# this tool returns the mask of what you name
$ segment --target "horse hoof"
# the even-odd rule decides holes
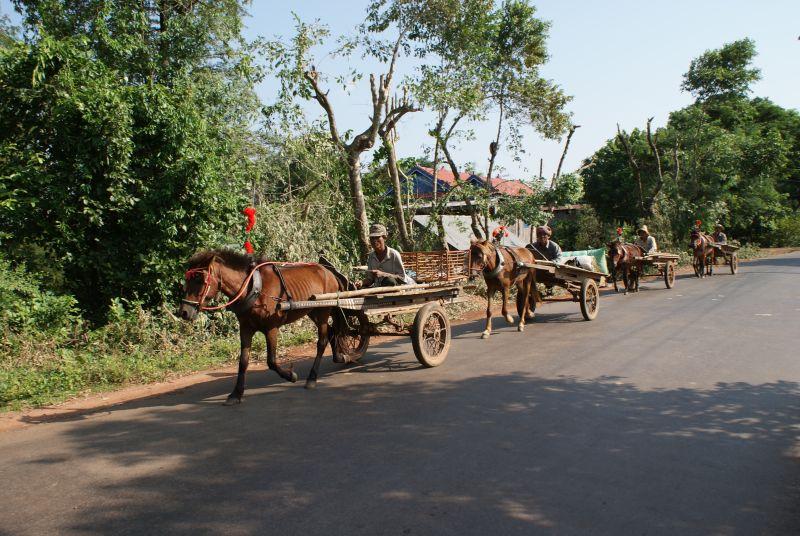
[[[242,399],[238,397],[234,396],[229,396],[223,404],[223,406],[231,406],[238,405],[242,403]]]
[[[526,322],[533,322],[535,319],[535,314],[531,313],[531,314],[526,315]]]
[[[518,328],[518,332],[524,332],[525,326],[523,325],[519,325]]]
[[[317,384],[317,380],[307,380],[307,382],[305,384],[305,389],[311,390],[316,388]]]
[[[512,316],[510,315],[506,315],[505,318],[506,322],[510,324],[513,324],[514,322],[514,320]]]
[[[298,376],[296,372],[292,371],[291,370],[289,381],[292,383],[296,383],[298,380]]]
[[[334,356],[332,360],[334,363],[343,364],[347,362],[343,356],[339,355],[335,356]]]
[[[490,335],[490,332],[488,331],[484,331],[481,335],[481,339],[488,339]]]

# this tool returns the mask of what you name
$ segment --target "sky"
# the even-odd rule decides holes
[[[574,123],[582,126],[573,135],[563,171],[574,170],[616,133],[617,122],[624,129],[643,128],[651,116],[656,127],[665,125],[670,112],[692,103],[692,97],[679,89],[691,60],[706,51],[745,37],[754,39],[758,55],[754,61],[763,78],[753,86],[753,96],[767,97],[782,107],[800,109],[800,0],[649,0],[543,0],[534,2],[539,17],[551,23],[548,45],[550,59],[541,69],[543,75],[559,84],[573,99],[568,106]],[[253,0],[245,31],[247,37],[290,38],[294,23],[293,12],[307,23],[318,19],[330,28],[332,35],[350,34],[363,17],[367,0],[296,0],[289,2]],[[540,157],[547,179],[554,173],[563,149],[563,142],[542,140],[533,130],[525,130],[524,152],[518,161],[501,147],[497,163],[503,177],[529,179],[538,174]],[[346,93],[332,84],[330,96],[341,132],[350,129],[361,131],[366,127],[371,106],[367,78]],[[427,131],[434,116],[429,110],[407,115],[399,127],[398,156],[420,157],[433,145]],[[453,153],[458,164],[473,163],[479,171],[488,168],[488,143],[494,139],[495,119],[472,126],[476,139],[462,142]],[[355,58],[350,63],[327,56],[333,45],[319,50],[315,65],[318,71],[335,76],[350,66],[367,73],[382,73],[380,64]],[[273,101],[277,85],[274,79],[266,79],[257,90],[264,104]],[[400,58],[396,80],[412,73],[416,62]],[[312,102],[304,107],[310,119],[322,116],[322,109]],[[16,20],[9,0],[0,0],[0,15],[9,14]]]

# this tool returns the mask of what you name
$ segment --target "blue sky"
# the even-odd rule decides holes
[[[574,122],[582,126],[573,137],[564,170],[573,170],[615,133],[617,122],[626,130],[644,126],[648,117],[654,117],[655,126],[665,125],[669,112],[691,103],[691,96],[680,91],[681,78],[693,57],[722,44],[746,37],[754,39],[758,53],[755,64],[762,72],[762,80],[754,85],[754,95],[766,97],[787,108],[800,109],[800,1],[796,0],[690,0],[632,1],[550,0],[535,2],[540,17],[551,22],[549,45],[550,61],[542,70],[544,75],[560,84],[566,93],[575,97],[569,106]],[[290,36],[293,25],[292,11],[306,21],[317,19],[328,25],[334,35],[348,33],[360,22],[367,1],[301,0],[289,2],[254,0],[249,9],[251,16],[246,22],[248,37]],[[518,163],[505,151],[498,156],[502,174],[508,177],[528,178],[538,173],[539,159],[543,157],[545,178],[554,173],[563,146],[557,142],[541,140],[533,131],[525,131],[525,152]],[[368,82],[364,80],[347,94],[333,87],[330,94],[341,129],[363,130],[369,108]],[[411,115],[400,125],[398,149],[401,157],[420,155],[432,143],[426,132],[433,115],[425,111]],[[488,143],[493,139],[494,125],[473,125],[476,140],[462,143],[453,154],[460,163],[473,162],[482,171],[487,167]],[[336,75],[346,67],[341,61],[325,58],[323,49],[316,69]],[[263,102],[272,101],[276,85],[269,79],[258,90]],[[351,65],[366,72],[380,72],[379,66],[355,59]],[[413,62],[400,60],[398,77],[411,73]],[[322,114],[315,102],[305,107],[311,118]],[[0,14],[11,13],[11,1],[0,0]]]

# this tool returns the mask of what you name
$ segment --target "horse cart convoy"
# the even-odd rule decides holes
[[[236,404],[242,401],[252,339],[255,333],[264,333],[267,343],[267,365],[285,380],[295,382],[299,378],[291,367],[285,368],[277,362],[278,329],[307,315],[316,326],[318,334],[316,358],[306,381],[307,389],[316,386],[320,359],[329,344],[336,363],[358,362],[366,353],[372,336],[403,335],[410,336],[415,357],[425,367],[437,367],[447,358],[452,338],[450,322],[445,306],[465,301],[464,291],[469,280],[482,275],[487,289],[486,328],[480,338],[488,338],[492,330],[492,297],[499,291],[502,296],[502,314],[509,324],[514,321],[507,308],[512,287],[516,287],[516,302],[519,332],[534,318],[537,303],[565,299],[553,296],[553,288],[558,287],[579,304],[583,317],[590,321],[599,316],[600,290],[609,278],[617,292],[620,275],[626,290],[638,291],[640,277],[651,275],[662,278],[667,289],[674,288],[679,255],[652,251],[646,254],[640,245],[626,243],[620,239],[608,244],[609,273],[570,262],[553,262],[532,243],[527,247],[509,247],[490,240],[473,240],[468,251],[400,252],[388,248],[390,254],[398,257],[407,272],[414,275],[413,282],[398,280],[401,284],[360,288],[323,257],[316,263],[286,263],[254,258],[250,251],[245,255],[229,249],[203,251],[190,258],[180,316],[189,321],[201,311],[232,309],[239,321],[241,345],[237,381],[225,404]],[[716,242],[695,230],[692,234],[695,273],[701,278],[719,256],[735,275],[738,268],[737,246]],[[390,280],[389,273],[376,269],[372,251],[367,272]],[[208,303],[220,293],[229,300],[219,306]],[[374,248],[383,247],[381,240],[372,243]]]

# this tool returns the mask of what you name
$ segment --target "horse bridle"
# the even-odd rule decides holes
[[[204,286],[198,301],[182,299],[181,303],[197,308],[197,312],[204,311],[214,311],[229,307],[235,312],[240,313],[249,310],[258,298],[262,289],[262,280],[259,269],[263,266],[271,264],[280,278],[282,286],[286,288],[283,278],[275,264],[271,262],[265,262],[253,266],[251,271],[245,279],[236,295],[228,302],[219,306],[208,307],[204,305],[205,300],[213,282],[217,282],[219,291],[219,280],[212,274],[212,267],[217,257],[214,257],[206,268],[195,268],[187,270],[185,274],[185,281],[190,281],[197,274],[204,274]],[[253,283],[250,291],[242,303],[235,303],[242,298],[251,280]],[[286,289],[287,297],[291,298]]]

